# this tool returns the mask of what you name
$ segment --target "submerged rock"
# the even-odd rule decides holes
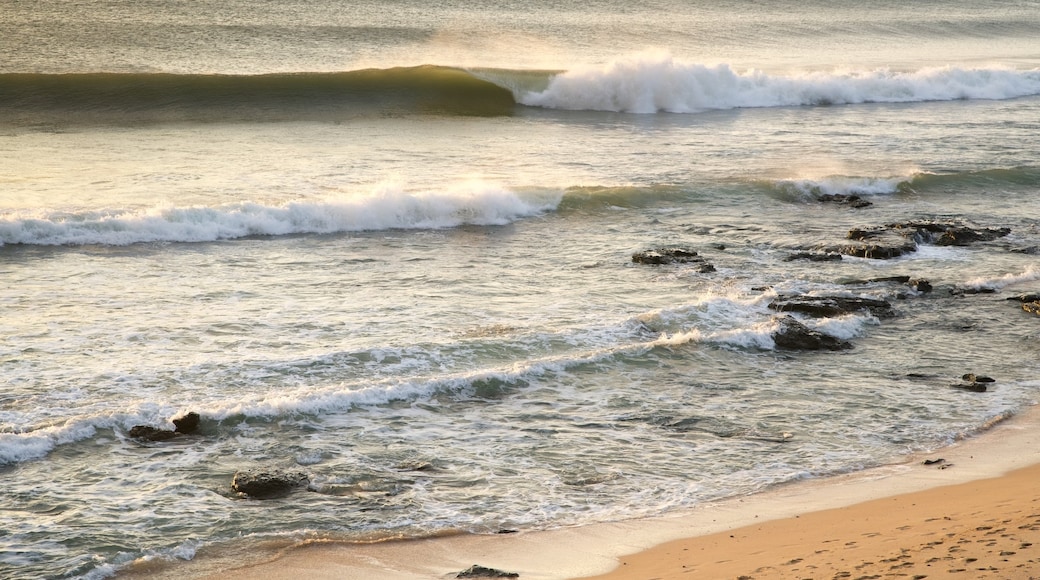
[[[198,413],[194,412],[189,412],[184,415],[171,419],[175,426],[175,430],[164,429],[143,425],[137,425],[132,427],[128,433],[130,437],[154,442],[170,440],[181,435],[194,433],[198,428],[200,421],[200,417]]]
[[[830,317],[848,314],[856,312],[867,311],[880,318],[888,318],[896,315],[890,303],[883,300],[867,298],[830,296],[781,296],[769,304],[769,308],[781,312],[797,312],[816,317]]]
[[[519,578],[519,573],[506,572],[499,570],[478,565],[474,565],[469,568],[457,574],[455,578]]]
[[[859,228],[850,230],[846,237],[858,243],[839,246],[826,249],[847,255],[875,259],[890,259],[916,251],[919,244],[932,244],[942,246],[964,246],[978,242],[994,240],[1009,234],[1011,228],[990,228],[974,227],[958,221],[939,221],[924,220],[892,223],[871,228]]]
[[[847,205],[854,208],[863,208],[873,206],[872,202],[863,199],[857,195],[835,194],[825,194],[818,197],[819,201],[826,203],[834,203],[843,205]]]
[[[961,377],[964,382],[960,384],[951,385],[952,387],[973,392],[986,392],[988,389],[987,383],[995,383],[995,379],[987,376],[976,375],[973,373],[966,373]]]
[[[977,375],[973,373],[968,373],[963,375],[962,376],[962,380],[970,382],[985,383],[990,383],[997,382],[992,378],[987,376]]]
[[[682,248],[662,248],[638,252],[632,255],[632,261],[636,263],[652,265],[679,264],[700,264],[699,272],[703,273],[714,272],[716,267],[709,263],[694,250]]]
[[[779,319],[779,329],[771,335],[777,348],[792,350],[843,350],[852,348],[851,343],[809,328],[792,317],[784,316]]]
[[[309,481],[307,475],[301,472],[257,471],[240,472],[235,473],[231,485],[233,491],[258,499],[266,499],[278,497],[285,495],[297,488],[306,485]]]
[[[783,261],[788,262],[800,260],[807,260],[813,262],[842,261],[842,255],[835,252],[797,252],[784,258]]]
[[[136,425],[131,428],[128,433],[130,437],[155,442],[168,440],[182,435],[172,430],[160,429],[155,427],[142,425]]]

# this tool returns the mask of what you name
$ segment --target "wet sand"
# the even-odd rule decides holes
[[[146,561],[119,576],[130,578],[167,577],[229,579],[363,579],[407,580],[453,577],[475,564],[513,573],[526,580],[597,577],[624,580],[714,578],[815,578],[986,578],[1017,579],[1040,578],[1040,413],[1035,407],[981,434],[934,453],[909,458],[907,462],[843,476],[782,486],[761,494],[707,505],[675,516],[506,535],[466,535],[362,545],[330,542],[312,542],[293,546],[250,548],[250,553],[223,551],[218,555],[201,551],[192,562],[171,565]]]
[[[995,479],[988,479],[871,501],[847,507],[804,514],[711,535],[675,541],[623,558],[618,569],[596,579],[629,580],[696,578],[794,579],[869,578],[989,578],[1002,580],[1040,578],[1040,466],[1032,466]]]

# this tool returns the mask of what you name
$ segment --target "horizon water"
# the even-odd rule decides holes
[[[0,577],[103,578],[143,569],[175,572],[180,561],[314,540],[375,541],[464,533],[521,532],[666,514],[787,483],[884,465],[974,435],[1037,401],[1040,324],[1011,298],[1040,289],[1040,3],[892,2],[535,3],[265,1],[90,3],[0,1],[0,477]],[[842,244],[849,229],[934,219],[1011,230],[1007,236],[962,247],[929,244],[896,259],[788,260],[794,254]],[[795,317],[810,327],[852,343],[849,351],[803,352],[776,348],[773,299],[795,294],[867,297],[891,301],[896,316]],[[250,470],[304,472],[310,483],[283,498],[239,498],[229,486],[235,472]],[[142,442],[127,434],[135,424],[172,429],[171,418],[191,410],[202,415],[200,433],[164,442]],[[667,246],[694,249],[714,266],[634,264],[633,253]],[[966,372],[997,379],[984,394],[954,388]],[[862,208],[820,201],[827,195],[856,195],[872,204]],[[927,278],[929,294],[875,278]]]

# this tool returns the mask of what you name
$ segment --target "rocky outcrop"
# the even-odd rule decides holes
[[[778,329],[771,335],[777,348],[791,350],[828,350],[833,351],[853,348],[851,343],[809,328],[790,316],[784,316],[778,319],[779,324]]]
[[[859,209],[872,206],[872,202],[863,199],[857,195],[835,194],[825,194],[818,197],[819,201],[826,203],[833,203],[847,206]]]
[[[197,431],[200,421],[200,417],[198,413],[194,412],[189,412],[184,415],[171,419],[175,426],[174,430],[163,429],[145,425],[137,425],[132,427],[128,433],[130,437],[143,440],[157,442],[169,440],[186,434],[190,434]]]
[[[293,490],[306,485],[310,481],[306,474],[299,472],[264,471],[235,472],[231,485],[232,490],[243,495],[258,499],[267,499],[284,496]]]
[[[943,246],[966,246],[974,243],[994,240],[1009,234],[1010,228],[991,228],[973,227],[962,222],[921,220],[893,223],[871,228],[849,230],[846,238],[856,243],[827,248],[825,251],[866,258],[879,259],[890,259],[916,251],[919,244],[929,244]]]
[[[632,261],[636,263],[652,265],[681,264],[693,264],[698,266],[698,271],[702,273],[714,272],[715,268],[712,264],[708,262],[695,251],[683,248],[660,248],[638,252],[632,255]]]
[[[977,375],[973,373],[969,373],[962,375],[962,383],[951,385],[954,388],[975,392],[987,392],[989,384],[994,383],[995,379],[987,376]]]
[[[1022,309],[1026,312],[1040,316],[1040,294],[1032,293],[1008,298],[1008,300],[1018,301],[1022,303]]]
[[[813,262],[817,262],[838,261],[842,260],[842,255],[835,252],[797,252],[784,258],[783,261],[790,262],[800,260],[805,260]]]
[[[892,283],[903,284],[920,293],[926,293],[930,292],[934,289],[931,283],[927,279],[919,278],[913,278],[907,275],[892,276],[871,278],[864,280],[851,280],[842,283],[846,285],[863,285],[875,283]]]
[[[896,314],[890,303],[884,300],[856,297],[824,296],[801,296],[781,296],[769,304],[769,308],[781,312],[796,312],[815,317],[831,317],[866,311],[879,318],[893,318]]]
[[[455,578],[519,578],[519,573],[506,572],[499,570],[478,565],[474,565],[469,568],[457,574]]]

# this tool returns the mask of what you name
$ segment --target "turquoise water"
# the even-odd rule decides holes
[[[967,4],[718,3],[549,5],[289,2],[79,4],[7,3],[0,33],[0,213],[0,474],[0,577],[97,578],[229,551],[237,543],[271,547],[314,538],[361,540],[551,528],[659,514],[788,482],[859,470],[965,437],[1037,400],[1038,326],[1010,297],[1040,289],[1040,170],[1035,136],[1040,128],[1040,59],[1037,2],[1002,3],[998,10]],[[848,230],[929,218],[1011,229],[1008,236],[963,247],[927,244],[895,260],[786,261],[794,253],[843,244]],[[846,352],[793,352],[775,348],[773,299],[795,293],[873,297],[891,301],[898,315],[881,319],[864,312],[802,322],[853,344]],[[229,487],[236,470],[298,470],[310,483],[284,498],[240,499]],[[133,425],[171,428],[170,418],[189,410],[202,415],[200,433],[154,444],[129,437]],[[634,252],[669,246],[693,248],[715,267],[635,265]],[[921,295],[898,283],[851,282],[896,275],[927,278],[936,290]],[[951,388],[968,371],[998,379],[986,394]],[[860,209],[819,201],[824,194],[858,195],[873,205]]]

